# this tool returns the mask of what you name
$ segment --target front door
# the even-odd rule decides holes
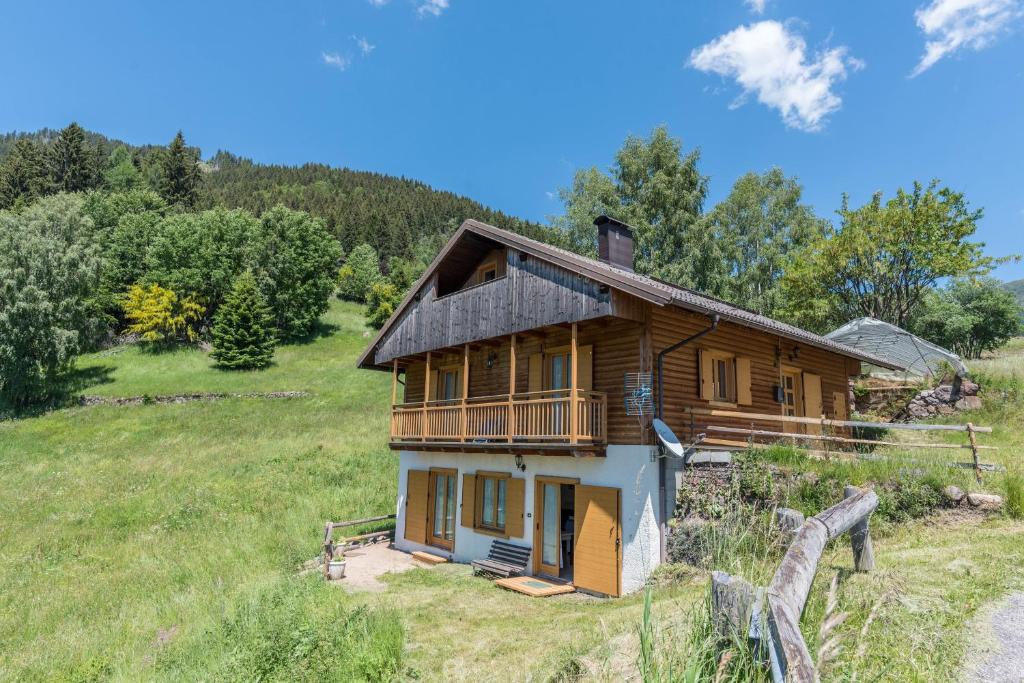
[[[557,482],[542,482],[538,484],[540,516],[538,527],[538,540],[537,544],[539,561],[538,573],[557,578],[560,572],[561,514],[561,499],[560,494],[561,484]]]
[[[456,470],[430,470],[428,493],[428,542],[432,545],[449,550],[453,550],[455,527],[456,487]]]
[[[782,408],[782,416],[798,417],[803,415],[803,404],[801,388],[801,374],[799,370],[791,369],[783,369],[781,378],[783,399]],[[802,431],[798,422],[783,422],[784,431],[790,433],[798,433]]]
[[[619,596],[621,591],[621,554],[620,489],[605,487],[577,485],[575,489],[575,522],[574,585],[580,589],[611,596]]]

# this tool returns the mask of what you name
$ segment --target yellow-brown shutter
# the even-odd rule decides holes
[[[506,516],[505,523],[506,534],[510,537],[522,537],[524,532],[525,488],[525,480],[521,478],[509,478],[506,485]]]
[[[577,380],[579,389],[589,391],[593,389],[593,349],[592,345],[579,346],[578,352],[579,354],[578,375]]]
[[[848,420],[848,394],[845,392],[833,392],[833,415],[836,420]]]
[[[738,357],[735,359],[736,369],[736,387],[737,403],[741,405],[752,405],[751,376],[751,358]]]
[[[405,506],[405,540],[426,544],[427,526],[429,472],[421,470],[408,470]]]
[[[821,380],[820,376],[812,373],[803,372],[803,382],[802,380],[805,412],[806,417],[820,418],[823,413],[821,386]],[[811,434],[821,434],[821,425],[806,424],[806,433]]]
[[[710,401],[714,398],[713,379],[713,371],[711,355],[702,349],[698,349],[699,373],[699,394],[701,399]]]
[[[475,492],[476,477],[474,474],[463,474],[462,498],[461,509],[461,523],[463,527],[471,528],[475,527],[476,498]]]
[[[529,371],[528,392],[534,392],[543,390],[543,369],[544,361],[543,354],[539,353],[531,354],[528,362],[529,366]]]
[[[444,388],[440,386],[440,370],[431,370],[430,385],[430,396],[424,399],[428,401],[438,400],[444,396]]]

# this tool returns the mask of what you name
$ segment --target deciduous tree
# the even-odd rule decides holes
[[[339,272],[338,276],[339,296],[344,299],[360,303],[366,303],[373,284],[381,279],[380,265],[376,251],[369,244],[362,244],[355,247],[349,255]]]
[[[920,309],[914,317],[911,329],[919,336],[951,350],[966,358],[979,358],[983,352],[994,350],[1021,331],[1021,309],[1014,295],[1001,287],[1001,283],[991,278],[984,278],[978,281],[957,280],[945,288],[930,292],[925,296]]]
[[[133,285],[124,296],[122,302],[125,316],[129,323],[126,331],[131,334],[137,334],[143,342],[164,346],[178,342],[195,342],[199,337],[198,327],[203,317],[204,307],[188,296],[180,297],[172,290],[164,288],[157,284],[144,285]]]

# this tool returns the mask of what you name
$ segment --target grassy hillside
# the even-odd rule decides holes
[[[296,399],[236,399],[176,405],[102,406],[66,409],[36,418],[0,424],[0,655],[0,680],[49,678],[56,673],[85,680],[92,671],[130,680],[214,669],[230,659],[232,644],[216,635],[231,626],[234,609],[283,595],[311,620],[328,600],[343,605],[345,594],[315,581],[308,587],[292,585],[296,566],[316,555],[323,521],[393,512],[397,458],[385,447],[389,377],[354,369],[354,359],[365,342],[361,310],[336,302],[324,320],[330,333],[306,345],[280,348],[274,368],[262,373],[229,373],[213,369],[205,353],[193,350],[158,356],[132,349],[86,356],[80,364],[81,373],[95,383],[84,391],[108,396],[213,391],[306,390],[314,396]]]

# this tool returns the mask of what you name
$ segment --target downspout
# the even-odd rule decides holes
[[[657,357],[657,381],[658,387],[657,418],[663,420],[664,415],[664,383],[663,379],[664,361],[665,356],[717,329],[719,322],[719,314],[714,314],[710,316],[711,323],[709,327],[694,334],[660,351]],[[660,561],[665,563],[667,556],[667,537],[666,532],[667,522],[666,489],[666,458],[658,458],[659,508],[660,552]]]

